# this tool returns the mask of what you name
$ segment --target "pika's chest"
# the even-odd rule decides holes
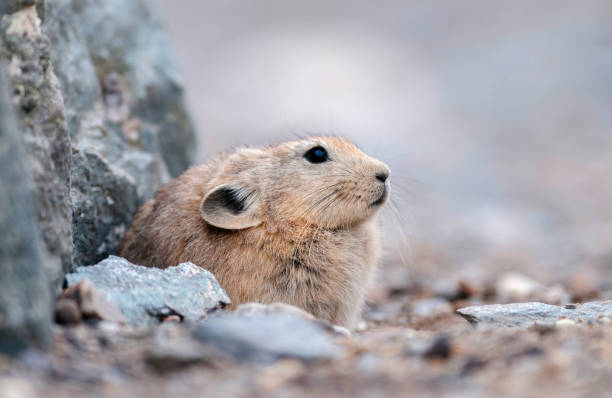
[[[352,325],[358,315],[367,285],[378,260],[374,240],[363,239],[363,235],[345,236],[325,236],[318,239],[313,239],[308,244],[296,248],[292,255],[283,261],[273,278],[273,287],[271,291],[274,297],[268,297],[269,301],[280,301],[302,307],[316,316],[342,325]],[[374,239],[373,235],[367,237]]]
[[[372,248],[369,240],[365,238],[363,230],[357,234],[345,233],[341,234],[331,233],[322,234],[296,246],[289,256],[281,263],[276,276],[277,288],[290,294],[299,295],[310,298],[322,295],[339,295],[356,289],[368,279],[367,277],[373,266]]]

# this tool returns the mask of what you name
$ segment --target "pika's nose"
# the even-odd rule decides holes
[[[376,175],[376,179],[384,183],[388,178],[389,177],[389,173],[388,171],[384,171],[382,172],[378,172]]]

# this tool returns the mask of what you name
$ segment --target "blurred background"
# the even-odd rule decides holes
[[[367,153],[390,164],[394,202],[384,210],[387,278],[458,278],[489,279],[513,269],[547,284],[587,278],[608,291],[612,285],[612,104],[612,4],[608,1],[551,1],[523,2],[389,0],[384,2],[336,0],[321,2],[274,0],[181,0],[160,0],[162,14],[184,72],[187,95],[199,134],[199,159],[234,146],[276,143],[306,134],[331,134],[349,137]]]

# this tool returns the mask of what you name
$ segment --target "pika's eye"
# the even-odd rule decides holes
[[[326,161],[329,159],[328,156],[327,152],[324,148],[320,146],[316,146],[307,151],[304,155],[305,158],[311,163],[321,163]]]

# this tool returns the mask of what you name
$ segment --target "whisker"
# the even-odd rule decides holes
[[[403,266],[408,266],[409,263],[404,252],[407,249],[410,253],[410,240],[408,235],[406,232],[406,225],[409,224],[404,216],[400,211],[397,205],[394,200],[390,200],[389,203],[390,204],[389,209],[393,214],[390,218],[391,223],[395,230],[394,239],[398,241],[397,244],[397,250],[394,251],[399,254],[400,260]]]
[[[302,218],[303,217],[309,213],[322,203],[323,201],[327,200],[330,196],[334,195],[335,191],[324,196],[316,201],[301,214],[298,218]]]
[[[323,187],[315,190],[305,195],[301,203],[305,203],[311,198],[317,194],[328,189],[332,188],[341,184],[343,184],[343,182],[339,182],[339,183],[328,185],[330,186]]]

